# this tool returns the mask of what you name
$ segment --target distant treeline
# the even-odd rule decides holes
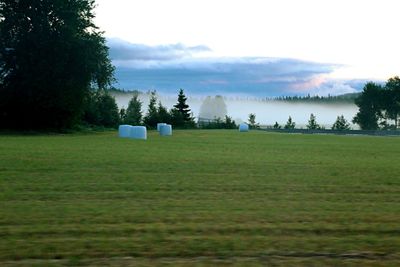
[[[108,92],[112,94],[132,94],[136,95],[143,94],[143,92],[135,89],[131,90],[126,90],[113,87],[112,87],[108,89]],[[152,92],[149,92],[151,91],[147,92],[149,94]]]
[[[359,93],[348,93],[350,94],[346,94],[335,96],[327,95],[329,96],[309,96],[311,95],[303,96],[283,96],[272,98],[267,98],[267,100],[282,101],[287,102],[291,102],[312,103],[354,103],[356,98],[361,94]]]
[[[239,97],[224,97],[224,99],[235,100],[239,101],[242,100],[256,100],[265,102],[272,101],[294,102],[309,103],[354,103],[356,98],[360,96],[361,93],[350,93],[341,95],[333,96],[330,95],[326,96],[317,96],[319,95],[313,96],[309,95],[303,96],[289,96],[267,97],[264,98],[248,97],[243,98]],[[151,91],[145,92],[136,89],[132,90],[127,90],[116,88],[110,88],[109,92],[116,95],[117,94],[151,94]]]

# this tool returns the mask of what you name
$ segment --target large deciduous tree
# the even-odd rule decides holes
[[[386,84],[385,86],[385,90],[383,94],[383,104],[385,108],[385,113],[388,119],[390,119],[394,121],[394,128],[398,128],[398,122],[400,114],[400,78],[397,76],[394,77],[389,79]]]
[[[355,100],[356,105],[359,107],[359,111],[353,119],[353,123],[357,123],[361,129],[366,130],[375,130],[379,128],[378,121],[380,117],[382,117],[381,109],[382,109],[382,95],[383,87],[373,82],[369,82],[364,86],[362,94]]]
[[[71,127],[80,118],[85,97],[94,85],[102,89],[107,87],[111,82],[114,69],[108,57],[108,49],[101,31],[94,25],[93,20],[94,16],[93,9],[95,5],[94,0],[42,0],[38,1],[24,0],[0,0],[0,127],[4,128],[41,129],[51,128],[56,129]]]

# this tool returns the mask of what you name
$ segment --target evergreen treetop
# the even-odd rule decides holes
[[[312,113],[311,112],[310,118],[306,127],[311,130],[320,129],[320,125],[316,122],[316,116]]]
[[[186,103],[187,99],[187,98],[184,93],[184,90],[182,89],[181,88],[178,95],[177,104],[174,105],[174,107],[182,116],[185,122],[186,121],[190,121],[191,119],[191,111],[188,104]]]

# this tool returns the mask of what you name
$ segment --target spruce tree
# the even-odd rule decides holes
[[[191,111],[188,104],[186,103],[187,99],[187,98],[184,93],[183,89],[180,89],[178,96],[177,103],[171,111],[172,116],[173,120],[172,122],[175,126],[182,127],[194,127],[194,119],[192,116]]]
[[[127,124],[134,125],[140,125],[142,122],[142,112],[141,110],[142,106],[142,102],[139,100],[138,95],[134,95],[130,101],[129,102],[128,107],[126,111],[125,118],[124,122]]]
[[[295,123],[294,121],[293,123],[291,116],[289,116],[288,120],[285,126],[284,125],[284,129],[294,129],[296,124]]]
[[[256,123],[256,115],[252,113],[249,114],[249,118],[248,120],[250,128],[255,129],[260,127],[258,123]]]
[[[161,101],[160,100],[157,110],[158,118],[159,122],[168,123],[168,124],[171,123],[171,115],[168,111],[166,107],[162,105]]]
[[[276,121],[274,125],[273,126],[274,129],[281,129],[281,125],[279,125],[277,121]]]
[[[311,112],[310,118],[306,127],[311,130],[320,129],[320,127],[318,123],[316,121],[316,116],[312,113]]]
[[[152,128],[156,127],[156,126],[158,122],[158,114],[157,105],[156,107],[157,101],[156,92],[154,91],[153,90],[150,94],[150,98],[148,107],[148,111],[143,120],[145,125]]]
[[[120,122],[125,123],[126,115],[126,110],[125,108],[121,108],[119,112]]]
[[[339,116],[338,116],[335,122],[332,127],[332,130],[350,130],[350,125],[344,117],[343,115]]]

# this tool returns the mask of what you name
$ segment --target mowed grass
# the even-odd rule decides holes
[[[75,135],[33,136],[0,136],[0,265],[36,266],[71,265],[106,265],[143,266],[166,265],[177,266],[194,265],[198,266],[229,265],[261,266],[267,263],[289,265],[392,265],[400,264],[400,138],[386,137],[280,134],[257,131],[241,133],[235,130],[182,130],[169,137],[162,137],[150,130],[147,142],[118,138],[116,132]]]

